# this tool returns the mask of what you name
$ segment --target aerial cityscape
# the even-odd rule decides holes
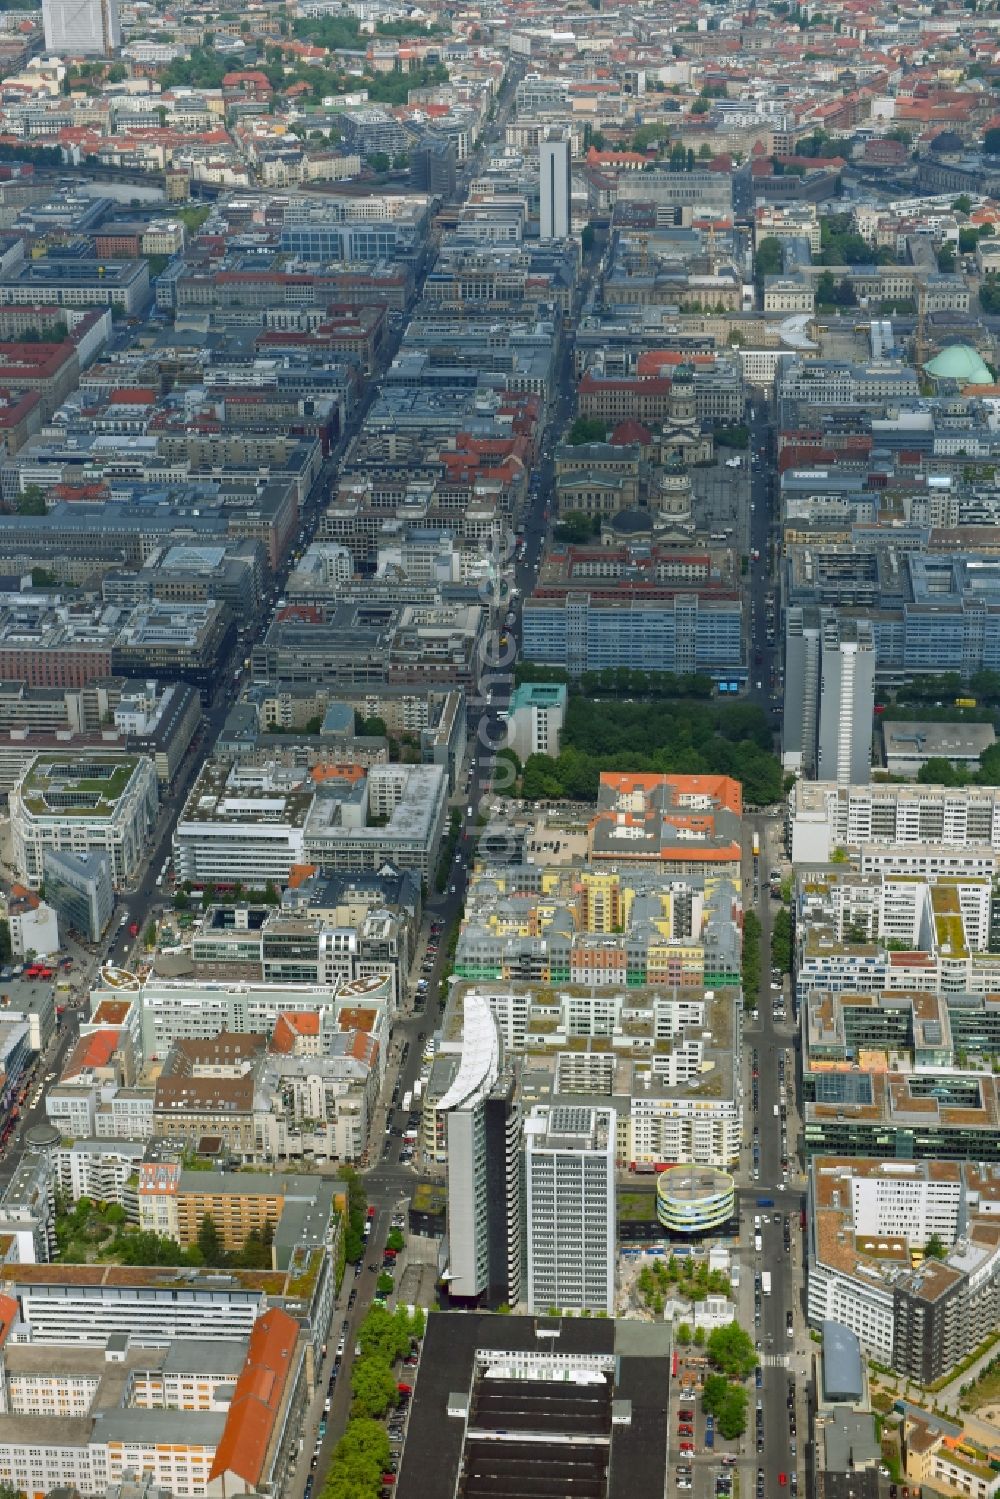
[[[1000,1499],[1000,7],[988,0],[473,0],[255,0],[240,10],[156,0],[0,0],[0,1499]]]

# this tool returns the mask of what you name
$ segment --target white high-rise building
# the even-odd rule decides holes
[[[789,609],[786,624],[786,660],[782,744],[784,768],[842,785],[862,784],[870,779],[876,652],[871,621],[832,610],[797,606]]]
[[[111,55],[120,49],[122,42],[118,0],[43,0],[43,24],[46,51],[62,55]]]
[[[824,620],[821,648],[821,670],[818,739],[817,778],[834,780],[842,786],[870,780],[874,704],[875,642],[870,620],[835,620]]]
[[[540,173],[540,236],[542,240],[568,238],[571,231],[571,142],[564,133],[554,131],[541,141],[539,147]]]
[[[528,1311],[543,1314],[552,1306],[567,1310],[614,1313],[616,1246],[615,1146],[616,1116],[614,1109],[562,1103],[536,1106],[525,1121],[525,1155],[528,1292]]]

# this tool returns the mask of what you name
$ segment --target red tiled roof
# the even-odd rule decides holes
[[[16,1321],[18,1314],[18,1304],[15,1298],[0,1293],[0,1348],[4,1345]]]
[[[107,1067],[118,1048],[120,1033],[117,1029],[101,1029],[81,1038],[74,1049],[64,1069],[63,1077],[77,1076],[81,1071]]]
[[[642,446],[649,446],[652,441],[652,434],[647,428],[637,421],[633,420],[625,420],[616,426],[610,436],[611,445],[623,446],[637,443]]]
[[[130,387],[112,391],[109,398],[109,405],[150,405],[155,404],[157,398],[155,390],[148,388],[141,388]]]
[[[232,1472],[252,1488],[257,1488],[265,1476],[264,1465],[285,1387],[291,1370],[299,1332],[298,1323],[281,1308],[272,1308],[257,1320],[251,1333],[244,1367],[237,1381],[223,1432],[209,1476],[212,1480]]]
[[[299,1036],[319,1035],[319,1012],[283,1012],[278,1018],[270,1043],[270,1050],[275,1053],[290,1054],[294,1051],[295,1041]]]

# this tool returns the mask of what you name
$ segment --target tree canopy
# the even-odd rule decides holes
[[[755,253],[755,269],[758,279],[765,277],[780,274],[782,267],[782,250],[780,241],[775,236],[767,236],[760,241]]]
[[[579,511],[569,511],[561,516],[554,528],[554,536],[555,540],[572,544],[583,544],[600,535],[600,517],[591,516]]]
[[[364,1248],[363,1232],[367,1208],[367,1201],[361,1179],[355,1170],[348,1165],[341,1165],[338,1174],[340,1179],[346,1183],[348,1202],[347,1224],[345,1238],[345,1258],[353,1263],[363,1258]]]
[[[714,1416],[720,1434],[727,1439],[734,1439],[742,1435],[746,1427],[747,1397],[746,1391],[739,1385],[731,1382],[721,1374],[709,1374],[705,1380],[702,1402],[705,1412]]]
[[[607,428],[605,422],[597,418],[579,417],[573,424],[568,434],[567,441],[572,445],[580,445],[595,442],[603,442],[607,435]]]
[[[367,1417],[359,1417],[349,1422],[344,1434],[334,1449],[331,1463],[322,1492],[322,1499],[377,1499],[381,1491],[381,1476],[390,1460],[391,1449],[386,1428],[380,1421]]]
[[[741,781],[748,804],[771,804],[782,795],[781,766],[771,750],[771,729],[765,713],[754,704],[665,699],[654,702],[607,702],[573,694],[569,700],[559,758],[542,755],[529,756],[523,768],[522,794],[529,800],[552,799],[596,800],[600,770],[728,774]]]
[[[709,1361],[720,1373],[732,1379],[742,1379],[748,1376],[756,1366],[757,1358],[752,1337],[734,1320],[726,1325],[713,1329],[708,1337],[706,1350]]]

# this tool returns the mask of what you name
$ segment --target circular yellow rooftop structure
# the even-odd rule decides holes
[[[735,1180],[729,1173],[717,1168],[684,1164],[669,1167],[659,1174],[657,1182],[656,1207],[658,1223],[669,1232],[682,1235],[695,1235],[713,1231],[728,1223],[736,1213]]]

